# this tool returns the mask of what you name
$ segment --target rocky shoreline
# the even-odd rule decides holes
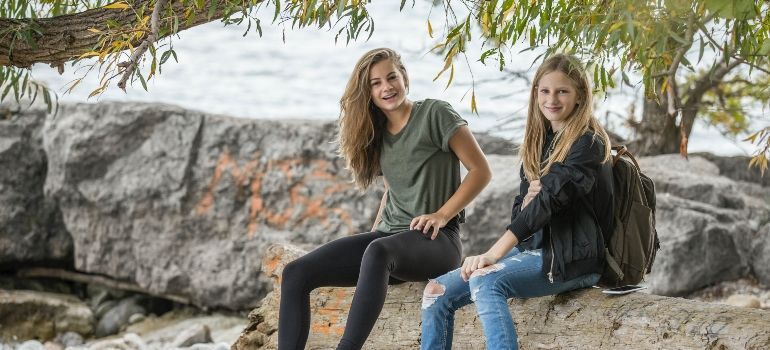
[[[73,295],[92,329],[77,328],[74,321],[46,330],[44,313],[33,323],[35,313],[0,312],[0,349],[110,348],[143,349],[179,348],[216,349],[233,342],[247,321],[245,316],[271,288],[271,281],[260,273],[264,251],[273,243],[289,243],[307,248],[369,228],[382,192],[380,187],[361,194],[354,188],[333,146],[334,121],[284,120],[246,120],[192,111],[170,105],[104,103],[64,105],[55,117],[39,106],[0,105],[0,264],[0,310],[10,310],[31,291]],[[745,168],[745,160],[703,154],[684,159],[674,154],[639,159],[643,170],[656,182],[658,197],[657,226],[662,246],[648,282],[651,293],[767,309],[770,292],[770,198],[767,178]],[[482,134],[478,138],[493,168],[494,180],[468,209],[468,223],[461,228],[466,255],[484,249],[500,235],[512,199],[518,191],[518,159],[514,154],[515,144]],[[30,269],[53,271],[48,278],[21,278]],[[3,331],[26,323],[30,330],[15,338]],[[85,276],[83,281],[50,278],[66,272]],[[175,336],[190,332],[200,343],[186,344]],[[99,326],[111,311],[118,322]],[[42,301],[38,310],[56,309]],[[60,296],[42,295],[49,303]],[[752,295],[739,300],[730,295]]]

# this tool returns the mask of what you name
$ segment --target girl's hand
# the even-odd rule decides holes
[[[464,281],[468,281],[473,272],[477,270],[496,263],[498,259],[492,256],[488,252],[480,255],[466,257],[461,268],[461,276]]]
[[[542,187],[540,181],[541,180],[533,180],[530,184],[528,189],[528,193],[525,195],[521,208],[522,211],[539,193]]]
[[[419,230],[426,234],[432,230],[433,231],[430,239],[433,240],[438,236],[439,230],[447,224],[448,218],[442,214],[437,212],[435,213],[422,215],[414,218],[413,219],[410,224],[410,230]]]

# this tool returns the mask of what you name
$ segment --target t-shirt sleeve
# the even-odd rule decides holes
[[[435,145],[437,146],[445,152],[450,152],[449,140],[458,129],[462,126],[468,125],[467,121],[460,117],[460,116],[452,107],[449,103],[442,101],[436,101],[430,114],[431,121],[430,130],[430,136]]]

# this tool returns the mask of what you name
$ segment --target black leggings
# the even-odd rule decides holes
[[[323,286],[356,287],[343,336],[337,349],[360,349],[373,328],[385,301],[388,284],[395,284],[407,281],[424,281],[441,275],[458,267],[461,261],[461,246],[457,221],[453,220],[442,229],[435,240],[430,240],[430,235],[423,235],[421,231],[403,231],[398,233],[370,232],[345,237],[329,242],[288,264],[284,268],[282,278],[278,334],[278,349],[283,350],[303,349],[306,343],[310,326],[309,292]]]

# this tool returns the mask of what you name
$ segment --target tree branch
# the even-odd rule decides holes
[[[741,59],[736,59],[727,64],[724,63],[724,57],[720,57],[715,62],[711,69],[696,80],[687,92],[687,100],[682,109],[682,117],[680,125],[680,132],[682,139],[680,146],[680,153],[686,156],[686,150],[689,136],[691,132],[695,118],[697,117],[698,107],[705,93],[719,84],[726,75],[733,69],[745,61]]]
[[[695,14],[691,14],[688,19],[686,31],[685,35],[685,39],[688,40],[688,44],[682,46],[677,49],[676,55],[673,60],[667,73],[671,80],[675,79],[676,72],[677,72],[682,59],[693,44],[694,30],[696,19]]]
[[[685,36],[688,43],[679,47],[671,63],[667,72],[659,74],[667,77],[666,91],[667,97],[667,114],[672,118],[676,118],[681,106],[680,98],[678,92],[678,85],[676,79],[676,74],[681,63],[688,50],[692,47],[696,21],[695,14],[691,14],[688,19]]]
[[[117,85],[120,88],[125,92],[126,82],[133,74],[138,65],[139,61],[151,44],[158,40],[159,25],[158,24],[160,13],[165,6],[167,0],[158,0],[153,9],[153,12],[151,18],[151,32],[145,36],[145,38],[137,49],[132,54],[128,62],[122,62],[117,65],[120,67],[124,67],[123,75]]]
[[[108,21],[113,21],[123,28],[129,27],[134,28],[137,24],[137,16],[133,11],[118,9],[107,9],[103,7],[84,11],[79,13],[46,18],[37,18],[15,19],[0,18],[0,28],[19,28],[31,25],[35,25],[39,32],[34,34],[34,42],[30,43],[15,38],[15,33],[0,36],[0,65],[28,68],[37,63],[45,63],[54,66],[58,66],[65,62],[79,58],[83,54],[93,50],[98,43],[103,34],[93,32],[88,29],[103,29]],[[184,6],[181,1],[172,1],[170,7],[172,12],[180,18],[178,31],[180,31],[219,19],[226,15],[224,1],[206,0],[202,7],[194,11],[190,20],[181,20],[186,18],[186,11],[192,6],[190,1]],[[149,7],[154,0],[136,0],[133,4],[134,8]],[[208,13],[209,5],[215,1],[219,4],[212,13]],[[156,41],[173,34],[169,32],[155,38]],[[141,45],[141,41],[131,43],[135,47]]]
[[[732,69],[745,62],[743,59],[734,59],[728,64],[724,64],[724,58],[718,58],[715,62],[711,69],[700,77],[701,78],[696,79],[687,92],[688,99],[684,107],[687,108],[692,108],[697,106],[700,102],[704,94],[709,90],[721,83],[723,79]]]
[[[749,66],[766,74],[770,74],[770,70],[767,69],[757,65],[751,62],[747,61],[744,60],[744,62],[741,62]],[[734,54],[731,57],[734,59],[738,60],[742,60],[744,59],[740,57],[739,57]]]
[[[703,23],[699,22],[698,25],[701,32],[705,35],[709,42],[721,51],[724,52],[727,50],[722,46],[712,37]],[[770,70],[760,66],[748,61],[742,63],[744,63],[748,65],[754,69],[758,70],[767,74],[770,74]],[[730,57],[736,59],[742,59],[744,58],[736,56],[734,52],[732,52]]]

